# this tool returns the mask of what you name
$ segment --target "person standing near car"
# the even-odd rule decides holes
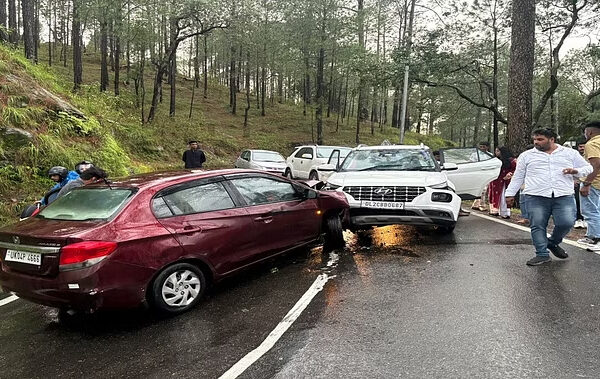
[[[202,168],[203,164],[206,160],[205,154],[199,147],[198,141],[194,140],[190,140],[188,144],[190,149],[184,152],[182,159],[185,163],[185,168],[188,169]]]
[[[480,199],[476,199],[473,203],[472,208],[473,209],[481,211],[485,211],[488,210],[488,205],[489,201],[488,194],[488,185],[486,185],[483,190],[480,196]],[[481,141],[478,146],[478,149],[485,153],[490,153],[490,143],[486,141]]]
[[[489,201],[490,215],[495,216],[500,216],[506,219],[510,219],[510,210],[505,201],[505,191],[509,184],[516,168],[517,161],[507,147],[497,147],[495,150],[495,156],[502,161],[501,171],[498,178],[489,183]]]
[[[587,224],[584,220],[581,210],[580,191],[581,185],[580,181],[576,179],[575,182],[575,196],[577,208],[577,216],[576,221],[574,227],[576,229],[582,229],[587,228]],[[577,139],[575,147],[583,157],[585,153],[585,147],[586,141],[585,136],[581,138]]]
[[[60,190],[57,196],[58,199],[74,189],[107,178],[107,175],[105,171],[97,167],[90,167],[81,173],[78,178],[69,182],[63,187]]]
[[[525,186],[523,192],[526,198],[527,208],[530,224],[532,241],[536,251],[536,256],[527,261],[527,265],[534,266],[551,262],[549,251],[558,258],[565,259],[569,256],[560,245],[563,239],[573,226],[576,218],[576,206],[574,196],[574,176],[585,176],[592,172],[592,166],[577,152],[556,143],[557,135],[552,129],[548,128],[534,130],[532,134],[535,149],[523,152],[517,162],[517,166],[510,184],[506,190],[506,202],[509,207],[513,205],[515,196],[524,182]],[[551,237],[547,238],[547,226],[551,215],[554,221],[554,227]]]
[[[595,251],[600,251],[600,176],[598,175],[600,171],[600,121],[594,121],[587,123],[584,127],[584,133],[587,140],[584,149],[584,155],[593,168],[591,173],[581,180],[580,189],[581,212],[587,223],[587,232],[585,238],[578,240],[579,243],[586,246],[588,250]]]

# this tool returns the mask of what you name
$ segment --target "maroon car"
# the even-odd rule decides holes
[[[325,243],[335,247],[343,245],[341,222],[348,205],[344,197],[334,192],[321,192],[279,176],[244,169],[199,172],[185,171],[134,176],[114,183],[90,185],[74,190],[45,208],[35,217],[0,229],[0,284],[2,288],[30,301],[63,309],[76,309],[90,312],[100,308],[134,307],[146,302],[163,311],[178,313],[191,308],[202,298],[208,284],[275,255],[317,241],[324,235]]]

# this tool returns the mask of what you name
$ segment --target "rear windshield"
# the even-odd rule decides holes
[[[38,217],[47,219],[60,220],[86,221],[95,220],[105,220],[110,218],[114,215],[126,204],[133,194],[133,189],[115,188],[81,188],[72,191],[62,197],[57,199],[39,213]]]

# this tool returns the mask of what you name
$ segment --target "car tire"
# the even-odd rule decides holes
[[[440,226],[436,227],[436,232],[439,234],[445,235],[453,233],[454,229],[455,229],[455,225],[450,225],[452,226]]]
[[[309,175],[309,180],[317,180],[318,182],[319,178],[318,172],[314,171],[311,171]]]
[[[325,226],[324,247],[326,250],[337,249],[342,249],[345,245],[345,241],[343,237],[343,229],[341,220],[338,215],[334,215],[328,217],[325,221]]]
[[[286,177],[290,179],[293,179],[293,176],[291,170],[288,168],[286,168],[284,175]]]
[[[158,311],[169,314],[177,314],[182,313],[194,307],[202,298],[206,290],[206,277],[202,271],[198,267],[188,263],[179,263],[166,267],[155,279],[151,287],[150,299],[152,304]]]

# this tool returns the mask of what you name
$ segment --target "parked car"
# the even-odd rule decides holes
[[[58,308],[91,311],[101,308],[134,307],[144,302],[170,314],[182,312],[199,303],[209,283],[217,281],[246,267],[292,249],[318,241],[324,235],[325,242],[332,247],[343,246],[341,219],[349,206],[343,195],[315,190],[281,176],[249,170],[220,170],[200,172],[186,171],[135,176],[109,184],[98,184],[81,187],[58,199],[32,218],[0,229],[0,284],[4,290],[34,302]]]
[[[286,166],[285,160],[283,156],[277,152],[266,150],[244,150],[236,160],[235,164],[235,168],[252,169],[270,172],[282,175],[284,173]]]
[[[498,159],[479,154],[476,149],[447,149],[442,151],[442,166],[437,162],[427,146],[391,145],[393,146],[369,146],[356,148],[340,163],[325,165],[320,168],[336,170],[328,179],[326,189],[344,193],[350,205],[349,229],[359,229],[378,225],[407,224],[421,226],[435,226],[441,233],[452,233],[457,222],[461,204],[461,196],[468,198],[478,197],[486,184],[498,177],[501,165]],[[469,155],[476,152],[474,159]]]
[[[304,145],[295,148],[291,155],[286,160],[285,176],[289,178],[316,180],[322,180],[322,179],[317,168],[321,165],[327,163],[331,155],[334,150],[339,150],[341,159],[345,158],[352,149],[347,147],[308,145]]]

